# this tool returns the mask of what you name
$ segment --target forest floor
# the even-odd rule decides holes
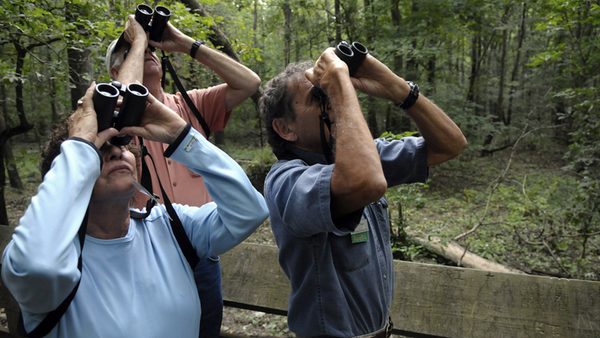
[[[431,168],[429,184],[387,190],[393,224],[396,229],[400,227],[427,235],[434,235],[450,240],[479,224],[476,231],[457,242],[474,253],[495,261],[530,273],[596,280],[600,280],[600,236],[592,237],[587,243],[588,260],[574,262],[571,258],[579,255],[581,251],[580,241],[571,240],[565,244],[557,240],[562,235],[566,236],[579,230],[574,226],[563,224],[565,219],[561,210],[562,203],[571,198],[573,181],[562,169],[566,164],[562,159],[565,149],[528,147],[514,151],[510,149],[482,158],[473,150],[462,155],[459,159]],[[294,337],[287,328],[285,317],[246,310],[225,308],[222,331],[232,335],[286,337]],[[15,155],[25,188],[21,191],[7,186],[5,193],[10,225],[16,225],[40,182],[36,164],[39,157],[36,143],[15,146]],[[423,262],[442,261],[408,240],[398,251],[404,259]],[[267,221],[255,233],[248,238],[248,242],[274,245],[273,236]],[[544,247],[536,242],[551,243]]]

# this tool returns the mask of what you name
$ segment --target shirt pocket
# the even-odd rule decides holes
[[[368,240],[364,242],[356,243],[352,243],[351,235],[350,234],[343,236],[337,236],[333,234],[329,234],[329,240],[334,264],[338,270],[349,272],[361,269],[369,263],[369,253],[370,241]]]

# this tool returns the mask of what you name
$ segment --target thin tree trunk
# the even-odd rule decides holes
[[[0,225],[9,225],[9,221],[7,213],[5,195],[5,186],[6,186],[5,182],[6,180],[4,160],[4,143],[0,148]]]
[[[341,35],[342,29],[340,4],[340,0],[334,0],[334,11],[335,15],[334,19],[335,25],[335,41],[338,42],[342,40],[342,33]]]
[[[521,51],[522,45],[525,37],[526,31],[526,27],[525,23],[527,14],[527,3],[523,1],[522,6],[522,13],[519,32],[518,35],[517,45],[515,59],[512,71],[511,79],[511,83],[509,87],[509,99],[506,117],[507,125],[511,124],[512,114],[513,102],[516,89],[514,84],[517,83],[519,76],[520,63]]]
[[[417,81],[420,79],[418,77],[419,73],[418,66],[418,62],[415,57],[415,53],[413,52],[407,58],[406,70],[406,74],[405,78],[408,80],[412,80]],[[413,33],[414,27],[410,33],[412,37],[410,44],[413,51],[417,49],[417,36]],[[412,3],[411,8],[413,15],[419,12],[418,0],[414,0],[410,3]]]
[[[2,152],[4,156],[8,176],[11,187],[21,190],[23,189],[23,184],[18,172],[14,158],[11,145],[10,140],[7,140],[3,147]],[[0,83],[0,97],[2,112],[0,116],[0,130],[6,130],[6,118],[8,115],[8,106],[6,98],[6,92],[5,88],[4,83]]]
[[[504,98],[506,71],[506,57],[507,53],[509,36],[509,32],[507,28],[503,29],[502,38],[501,55],[499,63],[499,81],[497,98],[495,106],[495,111],[496,117],[498,121],[502,121],[504,125],[508,125],[506,117],[504,111]],[[510,6],[507,7],[501,21],[506,28],[508,20],[510,16]]]
[[[292,15],[289,0],[285,0],[282,6],[283,13],[284,17],[284,59],[286,65],[290,63],[291,58],[290,56],[291,52],[292,22]]]
[[[388,108],[386,116],[386,130],[388,131],[397,132],[410,130],[411,124],[409,117],[398,108],[394,106],[393,108]],[[390,11],[393,25],[397,36],[401,36],[402,28],[401,26],[402,18],[399,6],[400,0],[391,0],[390,7]],[[404,71],[402,54],[398,53],[393,60],[394,64],[393,69],[402,76],[405,77],[402,71]]]
[[[478,97],[476,93],[476,87],[479,77],[479,70],[480,58],[479,51],[481,43],[481,38],[479,34],[475,34],[472,38],[471,49],[471,71],[469,77],[469,83],[466,100],[473,103],[477,103]]]
[[[12,149],[12,144],[9,140],[4,144],[2,153],[4,154],[4,158],[10,186],[18,190],[23,190],[24,186],[20,177],[15,160]]]
[[[255,0],[253,4],[253,44],[254,48],[258,48],[257,25],[258,27],[258,0]],[[255,106],[257,126],[258,126],[259,140],[259,144],[261,148],[264,147],[264,140],[262,124],[262,120],[259,109]]]
[[[67,55],[68,57],[71,104],[71,109],[74,110],[77,108],[77,101],[84,96],[90,81],[90,76],[92,72],[92,66],[90,60],[90,50],[81,44],[76,43],[72,44],[68,41]],[[81,18],[88,17],[84,10],[85,7],[77,5],[68,0],[65,4],[65,17],[68,22],[76,22],[75,34],[84,37],[89,34],[87,30],[79,24]]]

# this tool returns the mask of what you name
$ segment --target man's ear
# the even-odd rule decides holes
[[[287,141],[291,142],[295,142],[298,138],[297,134],[295,132],[288,124],[285,120],[284,118],[275,118],[272,122],[272,126],[275,132],[282,138]]]
[[[112,67],[111,70],[111,74],[110,74],[112,79],[117,79],[119,72],[118,68],[116,67]]]

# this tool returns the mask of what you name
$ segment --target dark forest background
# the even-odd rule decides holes
[[[239,60],[257,72],[265,83],[292,61],[315,60],[323,50],[341,40],[359,41],[400,76],[419,83],[422,92],[444,109],[460,126],[470,143],[469,149],[457,159],[432,170],[429,184],[414,185],[388,190],[398,259],[435,259],[414,238],[438,235],[442,243],[456,243],[481,256],[530,273],[596,280],[600,277],[600,1],[535,0],[531,1],[494,0],[256,0],[208,1],[186,0],[159,2],[173,11],[171,22],[182,31]],[[38,155],[53,124],[71,111],[91,81],[101,82],[109,80],[104,64],[105,47],[122,32],[127,14],[133,13],[138,1],[41,1],[1,0],[0,17],[0,223],[14,226],[39,182]],[[212,139],[259,179],[272,160],[253,98],[236,110],[227,129]],[[360,96],[363,110],[373,135],[394,138],[417,130],[403,112],[386,101]],[[178,72],[188,88],[208,86],[220,82],[216,76],[184,54],[172,57]]]

